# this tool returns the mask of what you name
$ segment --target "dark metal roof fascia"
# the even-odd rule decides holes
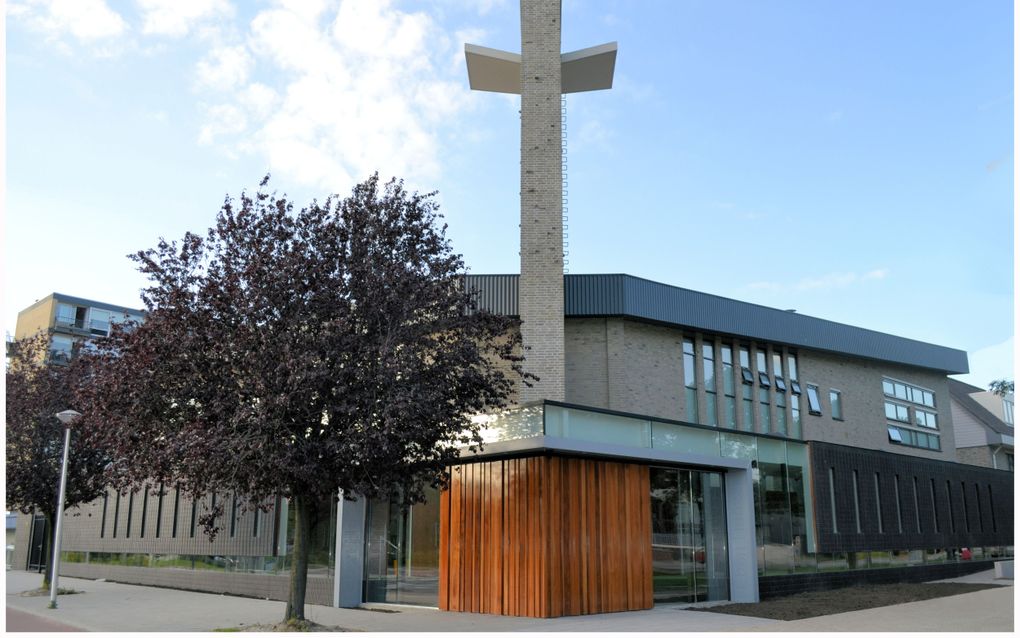
[[[620,316],[824,351],[960,374],[969,371],[966,352],[826,320],[708,294],[621,274],[565,275],[565,316],[572,317]],[[518,315],[517,296],[517,275],[469,275],[467,284],[482,291],[478,306],[500,314]]]

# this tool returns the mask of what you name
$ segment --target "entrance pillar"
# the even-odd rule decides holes
[[[728,534],[730,581],[730,601],[735,602],[758,602],[757,553],[757,544],[755,536],[755,516],[753,482],[750,468],[732,468],[725,472],[725,484]]]
[[[334,607],[357,607],[362,601],[364,559],[366,501],[362,498],[352,501],[345,499],[341,490],[337,509],[334,581]]]

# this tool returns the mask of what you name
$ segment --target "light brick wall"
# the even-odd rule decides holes
[[[804,401],[804,438],[949,461],[957,460],[950,398],[946,377],[944,373],[888,363],[849,358],[833,354],[801,350],[798,358],[801,385],[813,384],[818,386],[823,416],[809,415]],[[883,376],[929,389],[936,394],[936,409],[942,450],[937,452],[889,443],[884,412]],[[829,389],[841,390],[844,421],[832,420],[829,399]]]
[[[957,460],[950,398],[945,375],[934,371],[807,350],[798,349],[799,380],[806,394],[806,384],[818,385],[822,416],[810,415],[806,395],[799,398],[804,439],[808,439],[950,461]],[[758,344],[618,318],[571,318],[566,320],[566,397],[571,403],[676,420],[687,420],[683,380],[682,338],[688,336],[695,339],[700,419],[704,421],[706,396],[702,378],[702,345],[712,340],[716,362],[721,362],[720,339],[734,346],[737,427],[742,430],[742,385],[739,380],[739,345],[749,343],[753,371]],[[896,445],[888,442],[882,383],[884,375],[935,391],[942,451],[934,451]],[[843,420],[833,420],[828,390],[840,390],[843,404]],[[756,373],[753,394],[754,421],[751,431],[761,431],[759,394]],[[723,387],[717,378],[717,414],[723,423]],[[791,404],[795,399],[791,392],[786,393],[787,430],[792,428]],[[777,423],[777,408],[773,392],[769,408],[773,430]],[[782,375],[789,380],[789,369],[784,355]],[[770,367],[775,344],[767,344]]]
[[[522,401],[544,399],[561,400],[565,399],[562,191],[561,100],[561,4],[559,0],[521,0],[522,71],[521,124],[521,268],[519,304],[526,361],[525,370],[539,377],[539,381],[522,392]]]

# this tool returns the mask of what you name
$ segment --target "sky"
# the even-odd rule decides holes
[[[775,0],[563,0],[563,51],[616,41],[619,48],[613,89],[568,96],[568,272],[628,274],[968,351],[972,374],[959,378],[983,387],[994,378],[1013,377],[1014,326],[1013,117],[1013,7],[1011,2]],[[464,42],[517,52],[521,48],[517,0],[372,0],[231,2],[227,0],[9,0],[6,4],[6,120],[4,328],[13,334],[17,312],[53,291],[137,308],[144,280],[126,256],[191,231],[205,233],[225,197],[255,189],[264,175],[299,206],[349,189],[375,171],[422,191],[437,191],[452,243],[473,273],[519,273],[519,98],[468,90],[463,50]]]

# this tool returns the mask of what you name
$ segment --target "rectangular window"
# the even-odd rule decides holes
[[[830,402],[832,418],[836,420],[843,420],[843,414],[841,400],[841,392],[832,388],[830,391]]]
[[[769,393],[766,387],[759,387],[760,417],[761,433],[767,433],[771,432],[771,419],[769,397]]]
[[[754,404],[753,399],[748,396],[742,400],[743,414],[743,428],[745,431],[752,432],[754,431]],[[750,385],[746,387],[750,390]]]
[[[782,364],[782,357],[781,353],[773,351],[773,375],[777,392],[785,392],[786,388],[785,381],[783,377]]]
[[[881,500],[880,473],[876,472],[874,474],[875,500],[878,525],[879,534],[884,533],[884,524]]]
[[[909,423],[909,412],[908,407],[887,401],[885,403],[885,414],[887,419],[905,423]]]
[[[753,384],[754,380],[753,375],[750,369],[750,361],[749,346],[740,346],[740,362],[742,381],[745,384]]]
[[[770,388],[771,386],[769,379],[767,355],[764,346],[759,346],[756,355],[757,370],[758,376],[759,386],[763,388]]]
[[[716,391],[715,365],[714,350],[714,344],[710,342],[703,343],[702,350],[702,354],[704,378],[706,397],[706,420],[705,424],[713,426],[718,426]]]
[[[68,336],[54,334],[50,338],[49,352],[51,361],[57,363],[69,363],[72,357],[74,348],[74,340]]]
[[[100,538],[105,538],[105,533],[107,516],[108,500],[108,492],[104,492],[103,496],[102,517],[101,521]]]
[[[885,378],[883,381],[883,392],[886,396],[933,408],[935,407],[935,397],[932,391],[901,382],[891,379]]]
[[[915,515],[916,529],[917,533],[922,533],[921,519],[919,512],[919,504],[918,481],[916,475],[913,479],[913,491]]]
[[[889,427],[888,430],[889,441],[897,443],[904,443],[899,429],[894,427]]]
[[[937,414],[932,412],[924,411],[926,410],[915,409],[915,425],[932,429],[937,429]]]
[[[1004,420],[1007,424],[1014,425],[1013,412],[1014,402],[1008,399],[1003,399],[1003,408]]]
[[[172,538],[176,538],[178,530],[178,520],[180,500],[180,490],[179,486],[175,486],[175,494],[173,510],[172,535]]]
[[[148,494],[148,487],[145,487],[143,492],[142,509],[140,525],[140,539],[145,537],[146,520],[147,516]]]
[[[156,523],[155,528],[155,537],[159,538],[161,534],[161,525],[163,509],[164,495],[164,485],[161,481],[159,488],[157,507]]]
[[[799,377],[798,376],[797,360],[795,354],[788,354],[787,359],[788,371],[789,377],[791,381],[797,381]]]
[[[63,303],[57,303],[55,319],[58,324],[66,326],[73,326],[75,322],[76,310],[74,306]]]
[[[898,533],[902,534],[903,532],[902,514],[899,475],[894,475],[894,481],[895,499],[897,519],[897,527]]]
[[[734,370],[732,348],[730,345],[722,344],[721,349],[723,388],[723,393],[727,396],[735,396]]]
[[[980,501],[981,501],[981,495],[979,485],[975,483],[975,500],[977,509],[979,528],[979,532],[984,532],[983,521],[982,509]]]
[[[822,415],[818,391],[818,387],[813,385],[807,385],[807,392],[809,407],[809,413],[815,415]]]
[[[256,508],[252,510],[253,518],[253,537],[258,537],[259,533],[259,521],[260,509]]]
[[[862,532],[860,520],[859,494],[858,491],[858,474],[857,470],[853,470],[852,473],[853,484],[852,484],[854,503],[855,522],[856,530],[859,535]]]
[[[938,512],[937,509],[937,503],[935,490],[934,479],[930,479],[930,492],[932,507],[934,530],[936,534],[940,533]]]
[[[92,335],[101,336],[108,336],[110,327],[110,322],[111,314],[109,311],[91,308],[89,312],[89,330]]]
[[[946,482],[946,491],[948,510],[949,525],[951,533],[955,533],[955,516],[953,506],[953,501],[951,493],[951,485],[949,479]]]
[[[190,537],[194,538],[196,533],[197,517],[197,500],[192,500],[191,506],[190,529]]]
[[[777,393],[775,396],[776,402],[776,433],[783,435],[787,435],[787,420],[785,395],[781,393]]]
[[[802,428],[800,402],[800,398],[798,392],[790,395],[791,421],[791,428],[790,435],[795,438],[802,438]]]
[[[722,372],[724,400],[724,413],[723,424],[727,427],[733,429],[737,428],[736,413],[736,386],[734,376],[733,354],[731,345],[721,345]]]
[[[237,495],[235,491],[232,500],[231,508],[230,527],[230,537],[235,537],[236,530],[237,516]]]
[[[125,538],[130,538],[132,516],[133,512],[133,501],[134,493],[129,491],[129,497],[127,515],[126,525],[125,532]]]
[[[967,502],[966,490],[966,486],[964,482],[961,482],[961,490],[962,504],[964,516],[965,526],[967,533],[971,533],[971,526],[969,516],[969,510]]]
[[[991,517],[992,528],[993,532],[997,532],[997,527],[995,515],[995,502],[993,498],[992,490],[992,486],[988,484],[987,488],[989,501],[990,519]]]
[[[834,535],[839,533],[837,521],[837,511],[835,497],[835,472],[834,467],[829,467],[829,482],[830,502],[832,526]]]
[[[686,401],[687,405],[687,420],[692,423],[699,423],[697,390],[696,371],[695,349],[694,340],[686,337],[683,342],[684,376]]]

